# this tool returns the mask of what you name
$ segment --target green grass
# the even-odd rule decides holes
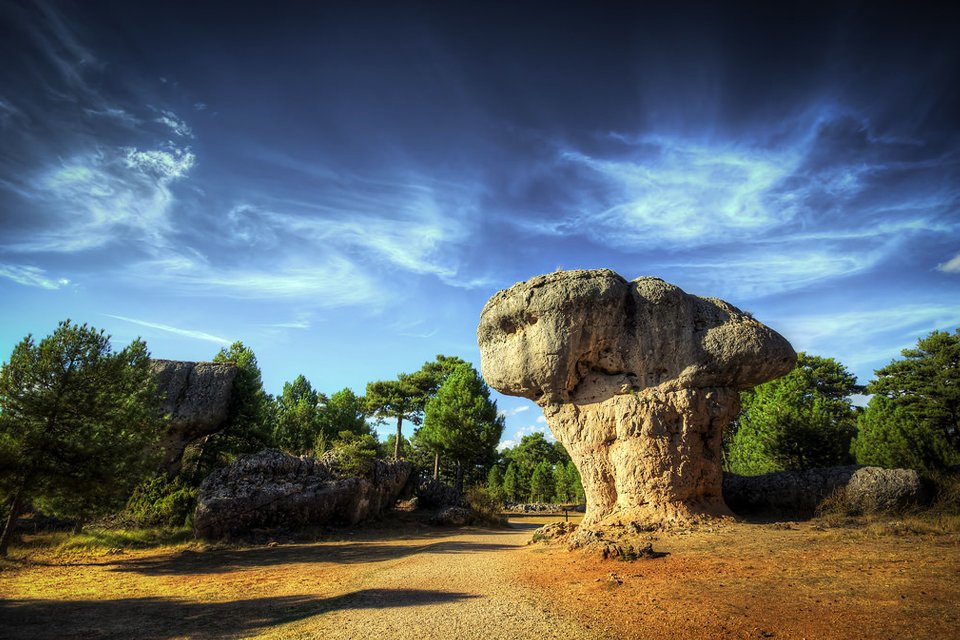
[[[185,527],[171,529],[157,528],[113,529],[89,528],[77,533],[71,532],[55,532],[24,536],[23,540],[13,546],[12,551],[32,555],[37,554],[42,555],[105,554],[115,550],[138,549],[146,549],[184,545],[195,541],[191,528]]]

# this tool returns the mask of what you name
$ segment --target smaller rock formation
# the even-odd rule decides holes
[[[813,515],[819,504],[836,491],[842,488],[847,507],[855,511],[897,511],[924,502],[925,489],[918,472],[906,469],[884,469],[876,467],[845,466],[801,471],[787,471],[754,476],[740,476],[733,474],[724,474],[723,491],[726,502],[737,514],[762,513],[803,517]]]
[[[161,440],[161,446],[164,452],[164,467],[169,478],[179,473],[184,450],[189,443],[221,430],[229,417],[233,400],[234,382],[238,371],[236,365],[229,363],[194,362],[165,360],[153,360],[151,364],[158,390],[161,395],[161,411],[167,422],[166,430]]]
[[[375,460],[364,477],[337,477],[335,460],[318,461],[309,457],[295,457],[276,450],[265,450],[256,454],[241,456],[233,464],[210,475],[200,487],[194,521],[195,534],[206,539],[215,539],[230,535],[238,535],[260,528],[278,528],[295,529],[305,526],[332,523],[353,524],[379,515],[392,506],[405,487],[413,468],[410,462]]]

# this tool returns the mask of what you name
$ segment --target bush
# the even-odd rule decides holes
[[[178,476],[171,482],[162,477],[157,477],[140,484],[134,491],[128,501],[122,516],[123,521],[143,526],[158,526],[172,528],[190,525],[196,505],[198,489],[187,484]]]
[[[372,471],[374,461],[378,453],[378,442],[374,437],[368,434],[359,435],[350,431],[341,431],[337,439],[332,442],[331,450],[324,460],[336,461],[333,465],[335,473],[341,477],[364,477]]]
[[[468,490],[465,497],[470,507],[475,513],[478,519],[483,522],[490,524],[503,524],[503,519],[500,513],[503,504],[485,487],[478,485]]]

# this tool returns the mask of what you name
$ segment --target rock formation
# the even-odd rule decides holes
[[[664,526],[731,514],[722,497],[721,431],[739,412],[738,391],[784,375],[794,367],[796,355],[785,338],[722,300],[692,296],[658,278],[642,277],[630,282],[610,270],[576,270],[542,275],[495,294],[483,309],[478,330],[482,373],[487,382],[502,393],[530,398],[542,407],[550,428],[570,454],[581,474],[587,501],[584,527],[620,524]]]
[[[240,456],[233,464],[211,474],[201,485],[193,525],[198,536],[208,539],[240,534],[259,528],[292,528],[330,523],[353,524],[378,515],[392,506],[405,487],[412,471],[412,464],[404,461],[374,461],[369,471],[362,477],[340,477],[336,472],[336,460],[319,461],[309,457],[295,457],[276,450],[265,450],[256,454]]]
[[[234,383],[237,373],[237,366],[231,363],[192,362],[165,360],[153,360],[151,364],[158,390],[161,395],[161,412],[165,416],[167,424],[161,443],[164,453],[164,463],[167,474],[171,477],[179,473],[182,455],[186,446],[199,438],[215,433],[224,427],[229,416],[233,398]]]
[[[876,467],[844,466],[829,468],[771,473],[757,476],[724,475],[723,490],[726,501],[733,510],[739,513],[765,513],[801,517],[813,515],[819,504],[840,488],[844,492],[844,500],[848,509],[855,511],[897,511],[924,502],[926,490],[917,471],[905,469],[884,469]]]

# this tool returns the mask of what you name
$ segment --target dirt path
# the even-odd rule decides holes
[[[902,523],[856,529],[823,530],[812,524],[740,524],[658,537],[653,546],[667,556],[630,563],[597,560],[556,547],[526,546],[532,529],[550,517],[514,522],[518,528],[441,530],[409,523],[391,528],[364,530],[340,540],[320,543],[194,550],[158,550],[9,566],[0,573],[0,638],[141,638],[147,640],[250,637],[281,638],[469,639],[474,638],[748,638],[960,638],[960,535],[904,532]]]
[[[420,529],[412,532],[362,533],[354,540],[298,545],[176,552],[135,552],[55,566],[35,565],[0,573],[0,638],[219,638],[245,636],[272,638],[553,638],[592,638],[589,630],[542,607],[517,578],[517,556],[524,553],[533,523],[506,530],[467,529],[455,530]]]

